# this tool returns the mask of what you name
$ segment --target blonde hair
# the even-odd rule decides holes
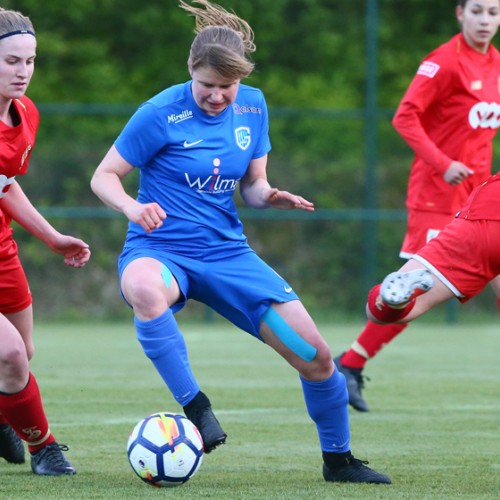
[[[34,35],[35,31],[32,23],[30,19],[19,12],[12,10],[7,10],[3,8],[0,8],[0,37],[18,32],[29,32]]]
[[[233,13],[227,11],[218,5],[211,3],[207,0],[192,0],[203,7],[194,7],[181,0],[179,6],[191,15],[196,18],[195,38],[192,43],[188,62],[189,68],[194,69],[201,67],[211,67],[224,78],[231,79],[242,79],[248,77],[254,69],[254,64],[246,55],[255,51],[254,34],[248,23]]]

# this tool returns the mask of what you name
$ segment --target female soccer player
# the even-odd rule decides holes
[[[399,257],[409,259],[452,220],[473,189],[491,175],[492,141],[499,127],[498,111],[500,107],[500,55],[491,43],[500,23],[500,0],[459,0],[455,13],[463,30],[449,41],[432,52],[424,59],[400,104],[393,121],[395,128],[415,152],[409,179],[406,204],[408,211],[407,231]],[[335,363],[346,377],[351,406],[360,411],[368,411],[368,406],[362,395],[363,379],[362,371],[368,359],[372,358],[406,328],[407,324],[381,325],[368,321],[364,329],[346,353],[335,358]],[[491,282],[496,295],[500,298],[500,278]]]
[[[463,303],[480,293],[489,282],[500,274],[500,174],[495,174],[475,189],[464,206],[453,221],[397,271],[388,275],[381,284],[376,286],[370,291],[367,306],[367,314],[373,321],[385,323],[406,322],[412,321],[436,306],[454,297]]]
[[[36,379],[29,369],[29,361],[34,354],[32,297],[19,257],[10,222],[14,220],[39,239],[55,252],[63,256],[65,264],[74,267],[82,267],[90,258],[89,246],[79,239],[59,233],[33,206],[18,183],[17,178],[27,172],[29,159],[34,146],[39,122],[39,114],[34,104],[25,94],[33,74],[36,54],[36,41],[34,28],[30,20],[19,12],[0,8],[0,276],[0,456],[13,463],[21,463],[25,461],[23,444],[20,439],[26,441],[31,457],[31,466],[34,474],[51,475],[75,474],[75,470],[62,453],[67,447],[57,443],[49,428]]]
[[[125,245],[118,262],[122,295],[134,311],[137,337],[144,351],[188,417],[199,428],[207,453],[226,441],[226,435],[212,412],[210,401],[200,388],[191,370],[184,340],[173,315],[190,299],[205,303],[237,326],[270,346],[299,372],[307,408],[318,430],[324,461],[323,473],[325,480],[370,483],[390,483],[390,478],[367,467],[351,455],[345,379],[334,367],[328,346],[291,286],[260,259],[248,245],[232,197],[239,183],[243,200],[251,207],[314,210],[313,204],[299,196],[271,187],[266,176],[267,155],[270,149],[267,108],[262,91],[239,83],[255,68],[246,55],[255,50],[252,30],[245,21],[206,0],[198,0],[199,8],[180,1],[180,7],[196,18],[196,36],[191,46],[188,63],[191,80],[166,89],[142,105],[132,117],[96,170],[91,182],[92,189],[103,202],[124,214],[130,221]],[[125,193],[121,180],[135,168],[140,170],[140,185],[137,200]]]

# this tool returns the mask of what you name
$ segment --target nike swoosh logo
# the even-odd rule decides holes
[[[190,143],[186,140],[185,139],[183,146],[185,147],[183,148],[188,148],[198,144],[202,142],[204,140],[200,140]]]
[[[292,291],[292,287],[284,286],[284,289],[286,293],[290,293]]]

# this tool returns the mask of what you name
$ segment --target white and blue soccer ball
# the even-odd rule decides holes
[[[198,470],[203,460],[203,443],[200,433],[194,424],[183,415],[163,412],[150,415],[136,424],[129,437],[127,447],[129,461],[135,473],[144,481],[154,486],[178,486],[188,481]]]

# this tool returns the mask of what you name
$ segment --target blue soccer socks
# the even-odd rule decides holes
[[[171,310],[167,309],[163,314],[156,318],[144,322],[135,317],[134,321],[137,333],[137,337],[146,355],[152,362],[176,400],[183,406],[190,402],[200,390],[193,374],[189,363],[186,344]]]
[[[300,377],[307,409],[310,416],[317,426],[318,433],[322,451],[327,452],[343,453],[350,451],[350,435],[348,409],[348,394],[346,386],[345,377],[336,369],[332,375],[326,380],[317,382],[312,382]]]

